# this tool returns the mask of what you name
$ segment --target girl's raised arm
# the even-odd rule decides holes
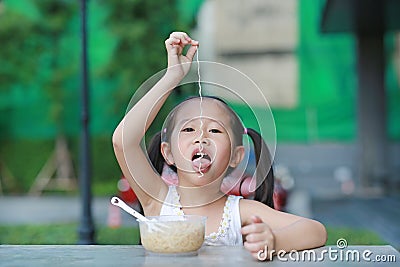
[[[189,71],[192,60],[197,49],[198,42],[191,39],[186,33],[180,32],[173,32],[165,42],[166,48],[168,55],[168,68],[165,74],[132,108],[125,116],[119,124],[113,134],[113,141],[114,151],[119,164],[124,175],[128,180],[139,199],[146,213],[153,197],[162,197],[166,192],[166,186],[154,171],[147,157],[146,153],[141,147],[140,143],[146,132],[171,92],[180,82]],[[183,48],[187,45],[191,45],[185,56],[182,54]]]

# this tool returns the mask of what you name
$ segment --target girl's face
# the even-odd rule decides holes
[[[203,98],[201,105],[202,109],[202,114],[200,111],[200,99],[193,99],[186,102],[178,109],[175,118],[175,126],[171,134],[170,143],[162,143],[162,152],[168,164],[176,164],[181,186],[198,186],[205,185],[223,177],[229,167],[236,167],[243,158],[244,150],[242,146],[234,147],[230,116],[223,104],[217,100],[207,98]]]

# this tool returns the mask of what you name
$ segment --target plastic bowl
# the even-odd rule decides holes
[[[202,216],[192,215],[172,216],[155,216],[145,217],[151,220],[149,221],[139,221],[139,225],[142,245],[148,252],[158,254],[195,255],[204,242],[206,217]]]

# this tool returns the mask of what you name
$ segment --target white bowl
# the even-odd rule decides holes
[[[151,220],[149,221],[139,221],[139,225],[142,245],[149,252],[160,254],[197,254],[198,249],[201,247],[204,241],[205,233],[205,227],[206,217],[194,215],[183,215],[181,216],[155,216],[145,217]]]

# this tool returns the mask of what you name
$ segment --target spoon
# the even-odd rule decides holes
[[[138,220],[143,221],[151,221],[145,217],[138,212],[130,207],[123,201],[120,198],[116,197],[112,197],[111,202],[112,204],[121,208],[125,211],[138,219]]]

